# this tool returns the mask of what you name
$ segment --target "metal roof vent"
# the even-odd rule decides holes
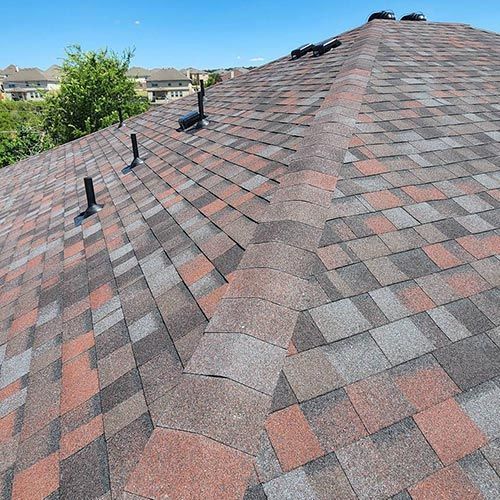
[[[301,57],[307,53],[313,50],[314,46],[312,43],[308,43],[303,45],[296,49],[292,50],[291,54],[291,58],[293,59],[297,59]]]
[[[335,48],[341,45],[341,43],[339,39],[335,37],[332,38],[328,39],[327,39],[314,45],[312,51],[313,49],[313,55],[315,56],[319,56],[327,52],[333,48]]]
[[[373,13],[372,13],[368,19],[368,23],[369,22],[375,19],[394,20],[396,19],[394,12],[390,11],[381,11]]]
[[[418,13],[414,12],[401,17],[401,21],[427,21],[426,17],[423,13],[419,12]]]
[[[181,131],[185,131],[195,126],[198,128],[208,125],[208,121],[206,116],[204,113],[204,99],[205,91],[204,86],[201,79],[200,83],[201,87],[197,94],[198,100],[198,111],[192,111],[182,116],[178,121]]]

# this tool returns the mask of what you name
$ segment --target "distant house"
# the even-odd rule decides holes
[[[137,88],[146,89],[146,82],[147,78],[151,75],[152,72],[153,71],[142,67],[132,67],[126,72],[127,76],[135,82]]]
[[[236,77],[246,73],[251,70],[243,67],[238,67],[240,68],[233,68],[230,70],[225,71],[219,74],[221,74],[222,81],[224,81],[235,78]]]
[[[7,97],[5,95],[3,82],[9,75],[18,71],[18,67],[14,64],[10,64],[5,68],[0,68],[0,100],[4,99]]]
[[[62,70],[61,66],[57,65],[54,64],[44,71],[44,74],[51,80],[53,80],[59,82],[61,77]]]
[[[48,75],[37,68],[20,69],[8,75],[3,81],[4,91],[7,99],[16,100],[43,100],[43,91],[56,90],[59,86],[59,80],[53,75]]]
[[[169,100],[174,100],[190,94],[194,92],[193,86],[191,80],[185,75],[176,69],[172,68],[162,68],[153,70],[146,80],[146,87],[149,101],[154,102],[161,102]]]
[[[5,78],[11,74],[16,72],[20,69],[16,66],[17,65],[11,64],[6,67],[7,68],[1,69],[0,70],[0,79],[4,79]]]
[[[201,80],[205,83],[206,83],[209,77],[209,73],[206,71],[190,67],[191,68],[186,68],[180,71],[183,73],[190,79],[193,84],[193,85],[197,86],[200,84],[200,80]]]

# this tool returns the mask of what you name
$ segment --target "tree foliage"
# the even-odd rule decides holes
[[[222,81],[222,78],[220,74],[216,72],[214,72],[209,74],[206,85],[208,87]]]
[[[45,103],[42,101],[24,101],[0,100],[0,131],[6,131],[11,132],[15,131],[23,125],[32,127],[37,129],[41,129],[43,124],[43,116]]]
[[[12,132],[2,131],[0,134],[0,168],[16,162],[26,157],[37,154],[53,146],[49,136],[42,131],[27,125],[21,125],[17,130]]]
[[[119,121],[118,109],[122,109],[123,119],[145,111],[148,107],[148,101],[136,95],[133,81],[126,74],[134,51],[128,50],[120,55],[106,49],[86,52],[76,45],[66,49],[67,56],[62,65],[61,87],[58,92],[48,95],[46,99],[45,128],[50,134],[55,143],[60,144],[80,137]]]

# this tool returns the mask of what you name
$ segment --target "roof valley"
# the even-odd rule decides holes
[[[324,303],[327,299],[321,287],[299,271],[305,254],[316,253],[340,170],[351,139],[381,37],[382,27],[374,23],[362,27],[363,34],[353,44],[349,53],[297,151],[291,158],[288,172],[279,179],[280,183],[239,265],[229,286],[192,357],[185,368],[182,382],[165,396],[165,409],[136,469],[129,476],[126,492],[153,497],[151,476],[161,473],[151,456],[160,453],[165,470],[175,460],[183,472],[199,466],[200,457],[204,457],[204,474],[220,480],[195,485],[201,489],[213,484],[214,490],[202,490],[206,496],[216,496],[218,491],[231,491],[235,497],[242,497],[253,470],[253,460],[259,449],[259,437],[270,409],[271,402],[300,310]],[[173,497],[193,482],[192,478],[181,471],[177,476],[175,490],[161,492]],[[272,259],[277,254],[286,255],[285,262],[279,263]],[[269,314],[269,322],[262,324],[262,309]],[[189,455],[183,455],[179,450],[184,447],[192,448]],[[226,477],[221,468],[233,470],[231,477]]]

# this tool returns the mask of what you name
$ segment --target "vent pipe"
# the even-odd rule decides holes
[[[138,165],[145,163],[144,162],[139,156],[138,146],[136,134],[134,133],[132,134],[131,135],[131,139],[133,154],[133,160],[130,166],[131,169],[137,166]]]
[[[103,205],[98,204],[96,201],[95,193],[93,185],[93,179],[90,177],[84,177],[84,183],[87,202],[87,206],[86,210],[78,215],[74,220],[75,226],[80,226],[83,220],[93,215],[102,209]]]

